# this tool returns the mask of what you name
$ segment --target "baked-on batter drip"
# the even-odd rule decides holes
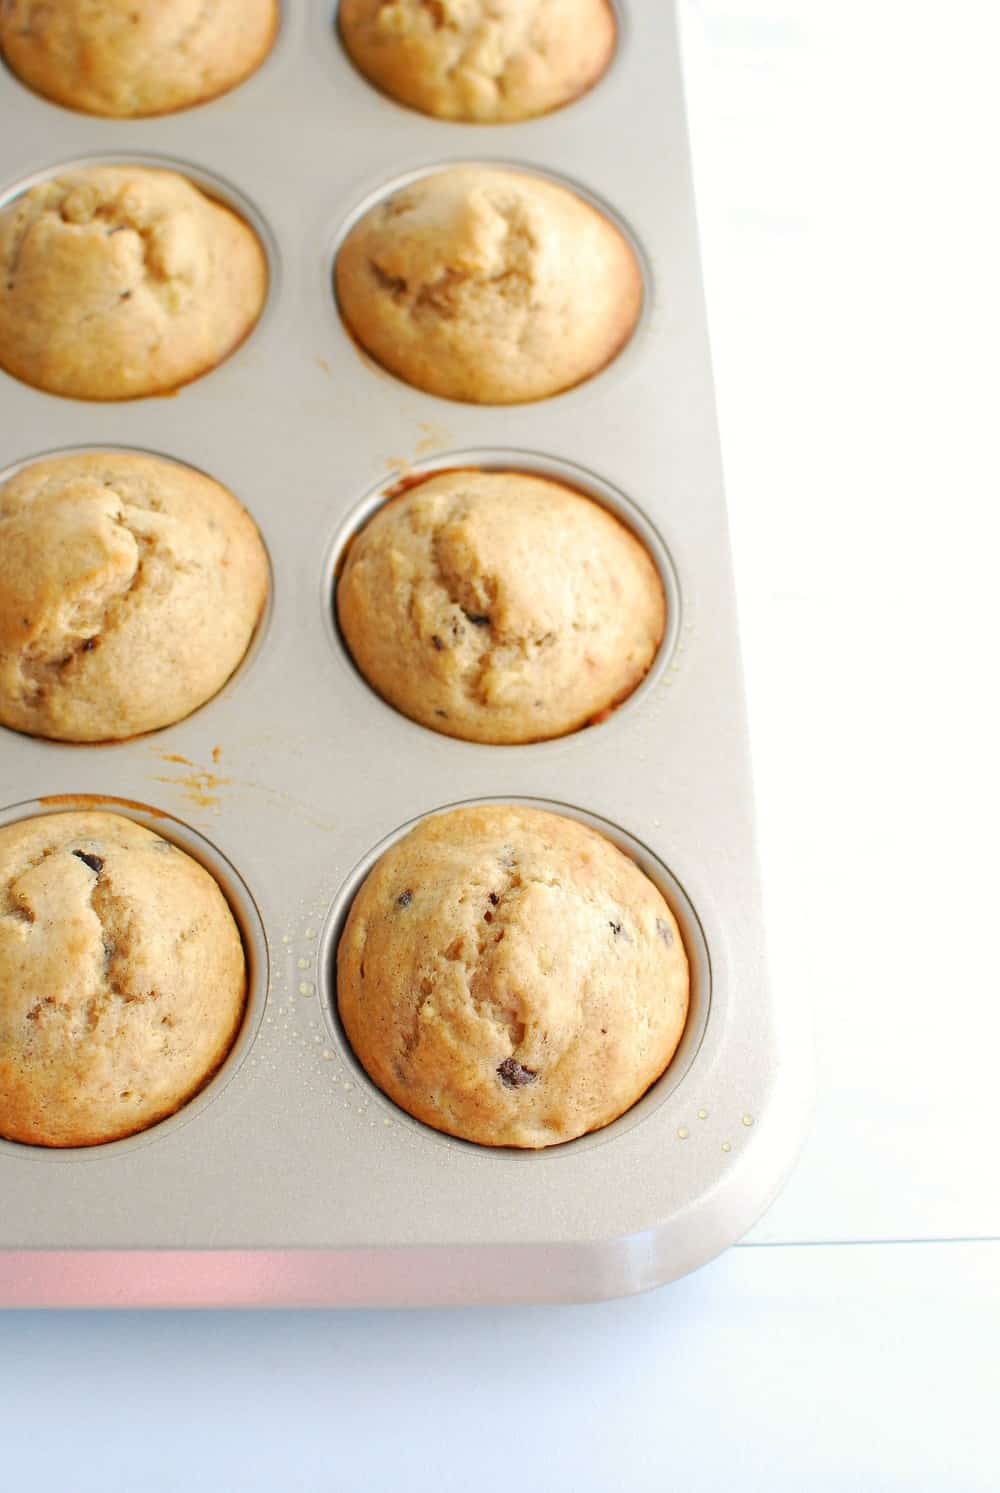
[[[596,83],[610,63],[616,40],[615,20],[608,0],[341,0],[339,26],[345,48],[360,71],[378,88],[405,105],[442,119],[482,123],[513,122],[530,118],[570,103]]]
[[[167,392],[204,373],[227,357],[250,331],[262,311],[267,289],[267,261],[256,235],[243,220],[175,173],[142,167],[100,166],[71,171],[33,187],[0,211],[0,367],[23,381],[52,393],[93,400],[119,400]]]
[[[660,892],[632,861],[601,835],[576,821],[529,807],[489,805],[458,809],[426,819],[382,856],[355,897],[338,950],[337,983],[339,1012],[353,1050],[375,1083],[403,1109],[436,1129],[486,1145],[540,1148],[601,1128],[631,1107],[667,1067],[683,1032],[688,1009],[689,965],[675,920]]]
[[[337,586],[337,610],[344,638],[363,675],[382,696],[404,714],[444,734],[482,742],[517,743],[559,736],[585,725],[624,700],[644,678],[663,639],[666,603],[658,572],[642,543],[603,507],[557,482],[517,472],[449,471],[425,480],[384,505],[352,541]]]
[[[91,114],[121,117],[138,117],[175,111],[209,100],[239,84],[261,64],[272,46],[278,26],[278,0],[113,0],[0,0],[0,50],[12,71],[28,86],[57,104]]]
[[[506,404],[545,398],[581,382],[606,365],[630,337],[642,306],[642,277],[634,251],[610,220],[573,192],[539,176],[480,166],[458,166],[419,179],[373,206],[349,232],[336,259],[336,287],[342,318],[364,349],[397,376],[423,390],[450,399],[487,404]]]
[[[254,522],[229,491],[194,469],[142,454],[113,451],[80,453],[33,462],[0,487],[0,723],[31,734],[76,741],[119,739],[174,723],[213,696],[242,660],[265,603],[268,584],[267,556]]]
[[[71,812],[40,816],[0,828],[0,1136],[10,1140],[55,1147],[97,1145],[144,1129],[177,1110],[205,1084],[226,1057],[242,1022],[247,984],[243,947],[233,915],[213,877],[180,849],[130,820],[105,812]]]

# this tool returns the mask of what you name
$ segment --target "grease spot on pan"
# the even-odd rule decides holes
[[[83,794],[66,793],[39,797],[38,802],[48,806],[62,806],[84,808],[102,808],[112,805],[118,805],[135,810],[155,818],[170,818],[167,813],[148,804],[122,797],[102,794]]]

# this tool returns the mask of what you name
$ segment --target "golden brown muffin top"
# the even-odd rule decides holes
[[[228,490],[191,468],[136,452],[86,452],[49,458],[22,468],[0,490],[0,723],[31,734],[78,741],[121,739],[178,721],[213,696],[241,661],[267,598],[268,570],[265,550],[253,521]]]
[[[342,317],[363,348],[390,371],[414,386],[445,398],[485,404],[506,404],[546,398],[581,382],[605,366],[631,337],[642,305],[642,277],[634,251],[613,222],[571,190],[536,175],[466,164],[424,176],[374,205],[349,232],[337,256],[336,287]]]
[[[457,809],[428,818],[387,851],[369,874],[353,903],[338,951],[338,1004],[350,1046],[376,1084],[401,1107],[432,1127],[481,1144],[537,1148],[561,1142],[606,1125],[634,1104],[669,1064],[686,1023],[689,983],[687,958],[675,919],[660,892],[634,862],[603,836],[575,820],[536,809],[498,804]]]
[[[82,399],[116,400],[167,392],[209,370],[230,354],[257,322],[267,291],[267,258],[253,230],[240,218],[173,172],[136,166],[92,166],[69,171],[35,185],[0,211],[0,367],[37,388]]]
[[[28,86],[57,104],[91,114],[121,117],[138,117],[176,111],[206,101],[236,86],[258,67],[272,46],[280,17],[277,0],[127,0],[0,0],[0,50],[12,71]]]
[[[45,815],[0,827],[0,1137],[38,1145],[75,1146],[98,1144],[142,1130],[177,1110],[200,1089],[222,1063],[239,1029],[247,996],[243,945],[231,910],[212,876],[180,849],[129,819],[107,812],[70,812]]]
[[[359,669],[378,692],[404,714],[444,734],[482,742],[515,743],[550,738],[578,729],[627,698],[646,674],[664,635],[665,599],[658,571],[642,543],[603,507],[560,483],[523,473],[458,470],[432,476],[383,506],[353,540],[337,585],[337,607],[342,632]]]
[[[517,122],[568,104],[591,87],[605,71],[615,49],[616,25],[608,0],[341,0],[339,23],[344,46],[358,68],[375,86],[402,103],[438,118],[479,123]]]

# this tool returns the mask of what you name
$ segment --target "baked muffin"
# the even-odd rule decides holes
[[[173,172],[130,166],[97,166],[71,170],[31,188],[0,212],[0,307],[0,367],[29,384],[52,393],[93,400],[126,399],[168,392],[204,373],[226,358],[250,331],[262,311],[267,289],[267,261],[256,235],[243,220]]]
[[[661,894],[636,865],[604,837],[575,820],[535,809],[504,804],[461,808],[426,819],[381,857],[354,900],[338,949],[337,982],[339,1012],[349,1043],[373,1081],[401,1108],[438,1130],[485,1145],[541,1148],[601,1128],[631,1107],[666,1068],[680,1040],[688,1009],[689,968],[676,921]]]
[[[271,48],[278,25],[278,0],[135,0],[0,0],[0,48],[11,70],[28,86],[59,105],[95,115],[137,117],[184,109],[217,96],[236,86],[258,67]]]
[[[72,741],[120,739],[168,725],[186,716],[216,693],[241,661],[262,612],[268,589],[268,564],[261,538],[251,518],[227,489],[191,468],[138,453],[111,451],[58,456],[29,464],[0,489],[0,723],[31,734]]]
[[[230,908],[212,876],[180,849],[130,820],[107,812],[68,812],[32,818],[0,828],[0,1136],[10,1140],[55,1147],[97,1145],[144,1129],[179,1109],[208,1081],[226,1057],[242,1023],[247,981],[242,941]]]
[[[349,232],[336,259],[336,287],[342,319],[366,352],[400,378],[422,390],[450,399],[485,404],[506,404],[547,398],[593,375],[614,357],[633,332],[642,303],[642,276],[633,249],[611,221],[570,190],[535,175],[476,165],[452,167],[419,179],[374,205]]]
[[[560,483],[523,473],[452,470],[427,479],[381,507],[351,544],[336,590],[340,630],[362,674],[386,700],[409,717],[444,734],[488,743],[519,743],[559,736],[592,722],[627,697],[647,673],[664,635],[665,597],[657,569],[641,542],[603,507]]]
[[[343,44],[355,65],[376,87],[403,104],[442,119],[481,123],[516,122],[559,108],[588,90],[605,72],[615,49],[616,25],[608,0],[434,0],[342,0],[338,17]]]

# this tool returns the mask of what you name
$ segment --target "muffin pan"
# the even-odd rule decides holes
[[[232,94],[182,114],[115,122],[67,113],[1,73],[0,199],[65,163],[111,160],[174,166],[246,214],[269,251],[269,303],[250,338],[221,366],[169,397],[102,405],[52,397],[0,374],[0,469],[73,447],[121,447],[163,454],[202,469],[235,492],[256,520],[269,551],[274,594],[251,654],[220,694],[179,725],[119,745],[76,748],[0,730],[0,822],[94,801],[155,825],[218,875],[239,919],[253,967],[249,1018],[225,1067],[185,1110],[135,1138],[85,1150],[49,1151],[0,1141],[0,1305],[428,1304],[601,1298],[640,1290],[682,1275],[737,1239],[765,1209],[797,1152],[808,1102],[796,1023],[766,985],[740,667],[673,7],[621,4],[619,50],[607,76],[579,102],[528,124],[486,127],[441,123],[395,105],[358,76],[339,46],[330,3],[285,7],[281,36],[261,70]],[[540,1153],[493,1151],[436,1134],[399,1111],[364,1077],[336,1023],[333,983],[335,941],[352,894],[377,853],[422,815],[462,802],[504,799],[536,803],[585,819],[623,846],[660,885],[680,924],[693,967],[692,1017],[668,1073],[609,1128]],[[539,745],[491,748],[442,737],[396,714],[357,675],[338,637],[331,608],[337,560],[349,535],[399,477],[454,466],[502,466],[560,477],[614,508],[647,541],[668,587],[668,636],[647,681],[604,723]],[[409,176],[452,162],[480,160],[541,171],[578,186],[621,221],[641,251],[646,301],[638,332],[618,359],[590,381],[541,404],[495,408],[450,403],[407,387],[362,357],[339,322],[330,275],[336,245],[364,205]]]

